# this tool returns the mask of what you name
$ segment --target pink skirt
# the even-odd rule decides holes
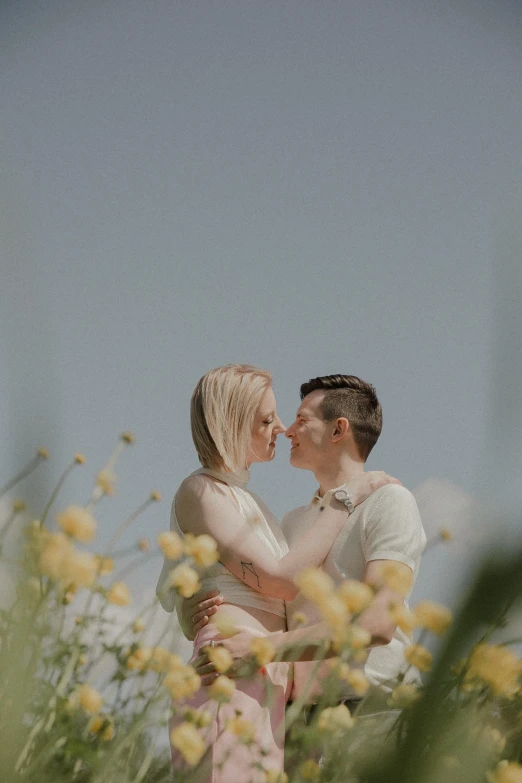
[[[283,771],[285,726],[284,721],[285,707],[290,694],[291,685],[289,663],[269,663],[252,679],[235,679],[236,688],[230,701],[221,704],[210,698],[206,688],[202,687],[192,699],[182,704],[178,702],[174,705],[175,713],[169,723],[169,730],[183,722],[183,713],[187,707],[208,712],[212,717],[212,723],[200,732],[206,744],[206,751],[201,763],[206,774],[198,775],[198,783],[257,783],[265,780],[265,774],[259,769]],[[253,744],[247,746],[226,728],[227,721],[239,713],[256,727],[256,738]],[[189,663],[198,655],[199,650],[213,640],[217,642],[223,638],[215,625],[210,623],[199,631],[194,641],[193,655]],[[172,760],[174,772],[187,772],[189,768],[178,750],[172,746]],[[262,632],[243,626],[238,626],[238,631],[247,631],[253,635],[264,636]]]

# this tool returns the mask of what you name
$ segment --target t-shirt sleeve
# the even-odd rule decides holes
[[[378,497],[368,515],[365,527],[365,555],[366,561],[382,559],[392,560],[404,563],[414,570],[418,567],[419,561],[426,544],[426,539],[417,505],[414,497],[407,489],[398,485],[388,485],[378,492]]]

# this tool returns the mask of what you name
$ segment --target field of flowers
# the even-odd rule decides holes
[[[12,489],[50,455],[42,448],[25,468],[0,490],[9,500],[9,513],[0,523],[0,565],[15,574],[16,592],[0,611],[0,737],[1,783],[166,783],[173,780],[169,755],[159,737],[166,736],[171,710],[184,717],[169,738],[185,759],[185,769],[176,775],[176,783],[198,783],[208,771],[203,732],[211,716],[188,709],[183,703],[201,688],[200,677],[175,652],[172,641],[159,638],[152,644],[146,634],[158,605],[156,601],[133,616],[129,615],[130,594],[125,579],[129,569],[116,573],[115,556],[120,535],[161,496],[155,491],[119,526],[103,552],[95,552],[97,505],[114,491],[116,460],[135,438],[124,432],[106,466],[97,474],[89,503],[59,508],[59,492],[69,473],[86,461],[78,453],[64,471],[38,520],[26,520],[23,501],[12,496]],[[336,589],[320,570],[310,569],[300,576],[299,587],[317,605],[329,627],[338,657],[330,659],[330,673],[320,705],[306,723],[302,718],[302,704],[294,703],[287,713],[287,772],[280,774],[255,760],[256,728],[240,715],[228,721],[226,730],[252,752],[252,767],[245,769],[245,783],[305,783],[462,783],[522,783],[522,663],[515,651],[519,639],[498,642],[497,629],[508,627],[513,612],[519,611],[522,595],[522,555],[483,562],[455,619],[446,607],[424,600],[410,611],[399,605],[389,607],[398,625],[418,636],[407,652],[408,662],[426,674],[423,689],[401,679],[379,703],[359,667],[367,640],[356,619],[374,598],[371,587],[349,580]],[[181,538],[168,531],[159,535],[154,548],[178,563],[170,573],[168,586],[188,598],[197,591],[202,572],[219,557],[214,540],[207,536]],[[220,675],[210,688],[211,697],[222,705],[236,686],[228,653],[220,647],[208,651]],[[274,659],[274,650],[266,639],[255,640],[249,670],[254,672]],[[336,706],[338,687],[345,680],[363,697],[353,715],[345,705]],[[401,573],[393,569],[382,577],[393,588],[405,591]],[[429,634],[443,637],[434,661],[425,643]],[[148,558],[151,545],[143,539],[137,543],[137,553]],[[122,612],[122,621],[115,624],[114,611]],[[7,538],[11,545],[8,557],[4,552]]]

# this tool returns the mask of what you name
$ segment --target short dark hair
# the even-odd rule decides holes
[[[313,391],[320,389],[326,392],[320,406],[320,410],[325,421],[329,421],[339,418],[346,418],[350,423],[355,443],[362,459],[366,461],[382,430],[382,408],[377,397],[375,389],[372,385],[355,376],[338,374],[314,378],[301,385],[300,390],[301,401]]]

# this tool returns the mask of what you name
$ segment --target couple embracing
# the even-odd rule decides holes
[[[373,386],[352,375],[334,375],[316,378],[300,386],[301,404],[292,425],[286,429],[277,413],[270,372],[246,365],[229,365],[210,371],[199,381],[191,400],[192,437],[202,467],[182,481],[172,504],[171,529],[180,534],[209,534],[216,540],[221,560],[206,570],[201,592],[192,599],[182,599],[166,587],[172,562],[166,561],[158,585],[158,594],[166,611],[176,610],[185,635],[194,641],[192,662],[206,687],[218,676],[203,651],[211,645],[224,645],[236,661],[247,658],[254,638],[268,636],[275,650],[286,651],[251,678],[238,679],[230,701],[219,706],[203,686],[187,706],[210,713],[213,721],[203,729],[207,745],[208,783],[236,783],[264,777],[255,767],[282,772],[284,757],[284,712],[288,701],[298,699],[307,687],[311,710],[320,690],[320,669],[310,691],[308,682],[315,657],[329,631],[314,608],[299,592],[295,580],[306,567],[321,567],[337,584],[352,578],[377,587],[375,599],[357,620],[371,640],[363,672],[377,691],[384,691],[404,667],[404,650],[411,640],[394,624],[388,608],[407,599],[381,582],[383,569],[390,561],[405,572],[412,589],[426,541],[415,499],[398,481],[379,471],[365,472],[366,461],[382,430],[382,411]],[[277,436],[284,433],[291,443],[290,462],[295,467],[312,471],[319,485],[310,503],[285,514],[280,526],[264,502],[247,488],[250,465],[274,459]],[[247,748],[225,726],[239,712],[257,728],[255,744]],[[217,628],[223,613],[239,632],[226,640]],[[338,699],[351,707],[359,695],[348,685]],[[183,757],[173,748],[173,769],[183,769]],[[333,647],[327,650],[326,657],[334,657]],[[173,716],[171,727],[183,717]]]

